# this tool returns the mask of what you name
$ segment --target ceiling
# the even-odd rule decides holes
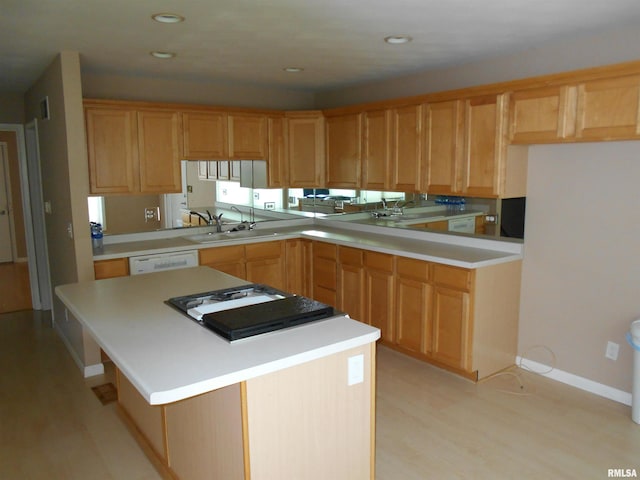
[[[640,22],[640,0],[608,0],[604,2],[577,0],[183,0],[55,0],[3,0],[0,17],[0,92],[26,92],[59,51],[78,51],[83,73],[149,76],[181,80],[237,82],[259,85],[319,91],[422,71],[467,63],[485,57],[515,52],[565,38],[591,34]],[[179,24],[160,24],[151,19],[152,13],[175,12],[186,18]],[[388,45],[383,40],[384,36],[408,34],[414,41],[403,45]],[[154,59],[149,53],[154,50],[175,52],[177,57],[167,60]],[[290,66],[302,67],[305,71],[287,74],[283,69]]]

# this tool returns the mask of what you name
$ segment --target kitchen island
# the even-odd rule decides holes
[[[275,478],[362,479],[374,477],[375,343],[380,334],[379,330],[342,315],[230,343],[164,303],[172,297],[238,286],[248,282],[206,267],[197,267],[138,276],[117,278],[59,286],[55,292],[66,307],[66,314],[78,321],[113,361],[117,369],[119,404],[125,416],[131,420],[163,468],[177,479],[271,479]]]

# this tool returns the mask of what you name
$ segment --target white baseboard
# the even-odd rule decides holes
[[[632,405],[632,394],[576,375],[518,356],[516,358],[516,364],[520,365],[524,363],[529,369],[535,372],[541,372],[540,375],[580,389],[614,401],[630,406]]]
[[[104,373],[104,366],[102,363],[91,365],[85,365],[76,352],[66,337],[60,329],[57,323],[54,323],[54,327],[58,335],[66,346],[67,350],[76,364],[83,374],[83,378],[99,375]]]
[[[97,364],[84,366],[84,376],[85,378],[94,376],[104,374],[104,365],[101,363]]]

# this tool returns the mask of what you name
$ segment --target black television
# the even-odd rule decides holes
[[[516,198],[502,199],[502,207],[500,225],[500,235],[504,237],[518,238],[523,239],[524,237],[525,216],[526,202],[526,197],[518,197]]]

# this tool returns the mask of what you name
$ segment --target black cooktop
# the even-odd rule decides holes
[[[183,313],[231,342],[237,340],[331,317],[336,314],[333,307],[302,296],[295,296],[261,284],[253,284],[237,287],[172,298],[166,302]],[[251,304],[229,308],[225,308],[225,302],[231,300],[251,302],[251,297],[259,299],[261,303]],[[207,308],[220,310],[207,313]],[[195,316],[199,308],[203,314]],[[232,301],[229,305],[236,304]]]

